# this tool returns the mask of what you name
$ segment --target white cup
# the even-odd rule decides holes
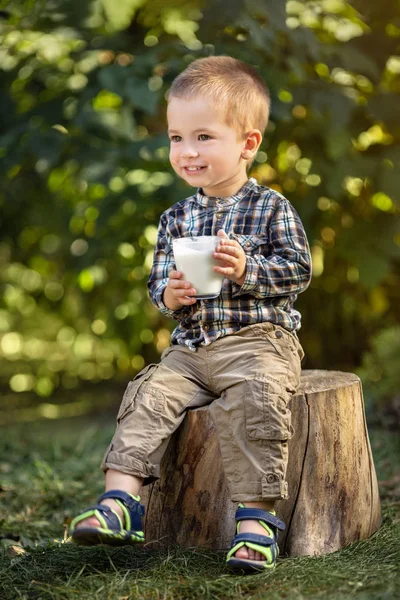
[[[215,272],[212,268],[220,263],[211,256],[221,239],[217,236],[198,236],[196,237],[189,237],[177,238],[173,240],[173,250],[176,268],[183,273],[183,279],[189,282],[196,289],[196,293],[195,297],[199,299],[208,299],[217,297],[221,291],[224,276]]]

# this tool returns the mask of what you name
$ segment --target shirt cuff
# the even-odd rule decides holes
[[[163,314],[173,319],[178,321],[187,316],[191,313],[190,307],[182,307],[181,309],[174,311],[168,308],[165,304],[163,300],[163,296],[166,285],[162,285],[156,292],[154,296],[154,302],[162,314]]]
[[[234,297],[245,294],[250,293],[255,290],[258,286],[258,272],[259,270],[257,262],[250,256],[246,256],[246,273],[245,278],[241,286],[235,283],[232,284],[232,296]]]

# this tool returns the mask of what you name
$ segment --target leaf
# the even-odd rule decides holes
[[[383,154],[384,158],[385,158],[393,162],[395,166],[400,166],[400,146],[396,145],[395,145],[387,147]]]
[[[226,27],[227,22],[231,24],[235,23],[244,8],[245,0],[231,0],[227,3],[226,0],[215,0],[211,3],[206,3],[203,11],[203,16],[199,25],[198,36],[202,41],[214,43],[215,39],[214,33],[217,29]]]
[[[109,179],[113,175],[115,168],[115,163],[112,161],[105,161],[95,161],[86,165],[82,170],[82,176],[86,181],[91,182],[101,182],[108,183]]]
[[[130,69],[114,64],[103,68],[99,70],[98,75],[98,79],[101,86],[114,93],[122,97],[123,92],[125,88],[125,83],[132,73],[132,69]]]
[[[396,203],[400,206],[400,173],[398,168],[383,168],[380,173],[379,182],[379,190],[384,192],[386,194]]]
[[[154,92],[149,89],[147,73],[148,69],[144,68],[143,77],[139,77],[137,73],[136,67],[128,69],[115,65],[102,69],[99,73],[99,82],[107,89],[130,101],[135,107],[140,109],[149,114],[154,114],[158,105],[160,96],[160,92]],[[147,67],[142,64],[141,67]]]
[[[20,555],[25,553],[26,552],[24,548],[21,545],[17,544],[12,544],[7,547],[7,555],[11,557],[19,556]]]
[[[346,127],[354,111],[354,104],[352,100],[343,94],[340,88],[314,81],[308,86],[307,95],[308,103],[312,109],[318,113],[322,117],[329,116],[331,121],[325,124],[336,129]],[[306,95],[303,86],[300,97]]]
[[[393,94],[385,93],[380,93],[371,98],[368,102],[368,108],[374,119],[382,121],[390,127],[397,127],[399,119],[399,98]]]
[[[379,67],[372,58],[354,46],[352,46],[350,42],[337,47],[336,53],[340,56],[341,61],[344,68],[349,71],[365,75],[373,81],[378,82],[381,76]]]
[[[296,50],[296,54],[300,51],[302,60],[307,62],[311,58],[314,62],[319,62],[322,60],[321,55],[323,48],[314,32],[304,27],[300,27],[294,30],[289,30],[289,34],[292,45]]]
[[[393,240],[397,227],[396,220],[392,216],[381,213],[375,216],[374,221],[364,222],[355,222],[352,228],[342,231],[336,242],[336,254],[358,267],[360,280],[366,287],[373,288],[379,284],[391,271],[393,258],[400,257],[400,247],[395,244]]]
[[[118,3],[113,0],[103,0],[104,10],[112,29],[119,30],[127,28],[130,24],[137,9],[144,5],[147,0],[118,0]]]
[[[29,146],[36,156],[46,162],[47,168],[54,166],[58,161],[63,147],[66,143],[66,136],[56,130],[53,129],[39,135],[35,134],[32,134],[29,139]]]
[[[127,80],[125,90],[126,96],[131,100],[135,107],[140,109],[149,114],[155,114],[159,101],[160,93],[151,91],[148,86],[148,82],[133,76]]]
[[[342,91],[337,89],[338,90],[331,90],[329,105],[335,127],[342,127],[346,126],[349,122],[355,107],[353,101],[348,97],[343,95]]]
[[[360,255],[358,265],[360,279],[365,286],[372,288],[380,283],[390,272],[391,266],[388,260],[375,254],[371,248],[369,253]]]
[[[285,4],[282,2],[259,2],[259,0],[245,0],[246,13],[253,15],[256,17],[260,15],[264,16],[267,20],[269,29],[274,28],[281,31],[286,29],[286,15]]]
[[[326,148],[328,156],[332,159],[336,160],[342,156],[351,145],[351,139],[347,130],[341,129],[343,130],[334,130],[329,133],[326,138]]]

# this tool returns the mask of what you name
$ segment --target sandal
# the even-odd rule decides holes
[[[112,545],[119,545],[132,544],[144,541],[144,535],[141,518],[145,513],[144,506],[140,504],[140,498],[119,490],[111,490],[101,495],[98,499],[97,504],[89,508],[72,520],[70,527],[70,531],[73,542],[83,545],[105,544]],[[123,512],[123,520],[114,510],[107,506],[99,503],[108,497],[114,499]],[[75,528],[79,523],[91,517],[95,517],[101,525],[97,527],[83,527]]]
[[[272,513],[264,510],[253,508],[247,508],[240,504],[235,516],[237,523],[237,534],[233,539],[231,548],[228,553],[227,558],[227,565],[235,570],[247,572],[247,573],[261,571],[275,568],[279,550],[277,543],[277,538],[278,530],[285,531],[285,524]],[[250,533],[251,532],[240,534],[240,522],[244,520],[257,520],[261,524],[268,534],[268,536]],[[261,553],[265,557],[266,561],[257,561],[249,559],[237,558],[233,555],[243,546],[250,548],[257,552]]]

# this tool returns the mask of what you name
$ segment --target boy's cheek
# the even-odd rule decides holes
[[[176,173],[178,173],[179,169],[179,167],[177,161],[173,159],[173,158],[170,154],[170,163]]]
[[[169,159],[171,164],[175,167],[175,166],[177,163],[177,157],[176,153],[171,147],[169,154]]]

